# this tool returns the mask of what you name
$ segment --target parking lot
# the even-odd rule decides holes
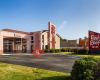
[[[44,53],[46,54],[42,54],[41,57],[37,58],[35,57],[31,54],[22,54],[8,55],[1,55],[0,58],[0,62],[3,62],[8,63],[21,65],[30,67],[37,68],[45,69],[55,71],[66,72],[70,72],[72,69],[73,63],[74,65],[75,60],[80,59],[80,57],[69,55],[64,55],[56,54]]]

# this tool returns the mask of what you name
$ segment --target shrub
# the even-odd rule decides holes
[[[55,50],[54,49],[50,49],[50,51],[51,53],[55,53]]]
[[[73,50],[69,48],[63,48],[62,47],[61,52],[71,52]]]
[[[56,53],[62,52],[61,51],[61,49],[46,49],[45,52]]]
[[[51,51],[49,49],[45,49],[47,50],[45,50],[43,51],[47,53]]]
[[[66,52],[66,50],[67,49],[63,48],[62,47],[61,52]]]
[[[71,73],[71,79],[74,80],[94,80],[95,78],[95,74],[94,76],[95,72],[95,68],[96,64],[100,61],[97,59],[95,59],[91,57],[87,58],[85,58],[78,60],[76,60]]]
[[[46,49],[45,52],[57,53],[62,52],[73,52],[75,54],[88,54],[88,51],[84,49],[79,49],[81,50],[77,49],[65,48],[61,48],[63,49]]]
[[[100,80],[100,62],[98,63],[97,64],[95,68],[95,80]]]
[[[78,49],[74,51],[74,53],[81,54],[88,54],[88,51],[84,49],[80,49],[79,51]],[[75,51],[76,51],[76,52],[75,53]]]
[[[74,49],[71,51],[75,53],[73,54],[88,54],[88,50],[82,49]]]
[[[61,52],[61,49],[58,49],[58,52]]]
[[[77,54],[78,53],[78,49],[73,49],[74,54]]]
[[[55,53],[58,53],[62,51],[59,49],[55,49]]]

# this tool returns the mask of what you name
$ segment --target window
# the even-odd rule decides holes
[[[31,40],[35,39],[33,37],[33,36],[31,36]]]
[[[31,43],[34,43],[34,41],[31,41]]]
[[[44,50],[44,45],[42,45],[42,49]]]
[[[44,35],[42,35],[42,39],[44,39]]]
[[[42,35],[42,41],[44,44],[44,35]]]

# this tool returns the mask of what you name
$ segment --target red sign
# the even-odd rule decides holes
[[[52,48],[55,48],[55,28],[52,24],[51,30],[52,38]]]
[[[89,31],[89,50],[100,50],[100,33],[92,32],[94,31]]]
[[[55,41],[56,43],[55,39],[56,31],[55,25],[49,22],[49,30],[48,39],[49,45],[48,43],[49,48],[55,48]]]

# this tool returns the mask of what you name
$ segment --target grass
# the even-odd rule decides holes
[[[55,53],[53,54],[57,54],[68,55],[72,55],[74,53],[70,52],[58,52],[60,53]]]
[[[2,63],[0,63],[0,80],[69,80],[70,74],[71,73],[65,73],[52,71],[41,69],[34,68],[28,67],[17,65]]]
[[[74,56],[85,57],[89,57],[100,58],[100,55],[76,55]]]
[[[100,55],[92,54],[94,55],[84,54],[75,54],[71,52],[62,52],[58,53],[53,53],[55,54],[68,55],[76,56],[83,57],[89,57],[100,58]]]

